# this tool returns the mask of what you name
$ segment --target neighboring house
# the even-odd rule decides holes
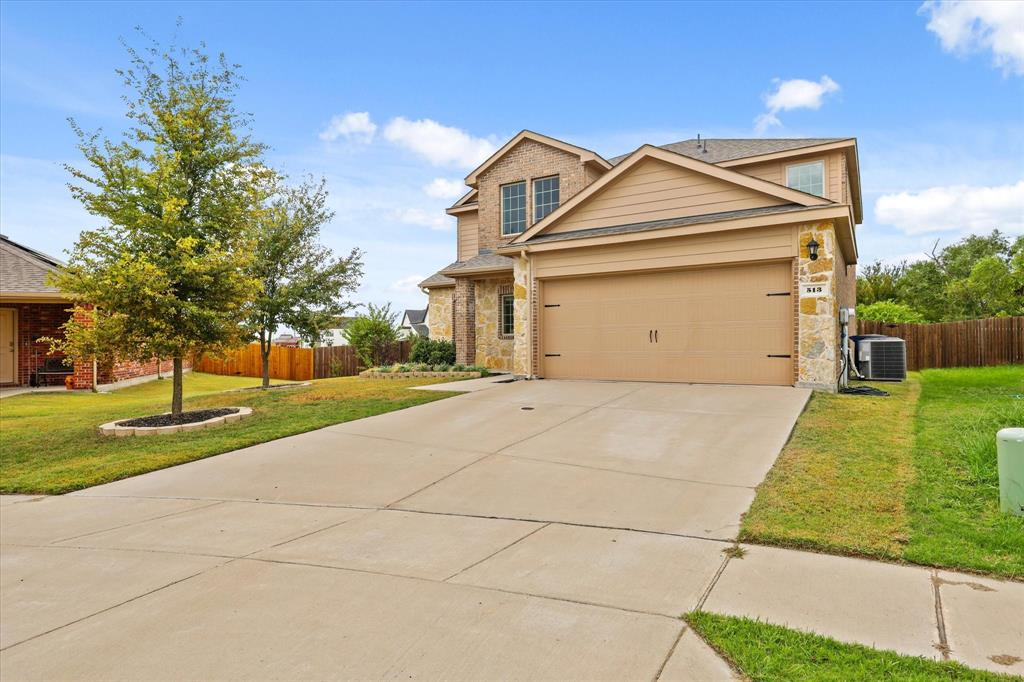
[[[71,367],[64,365],[61,354],[51,354],[47,343],[38,340],[42,337],[60,337],[61,327],[69,318],[72,304],[60,291],[46,283],[47,274],[64,266],[59,260],[0,235],[0,386],[21,386],[62,383],[66,376],[71,375],[74,389],[93,387],[93,362],[77,362]],[[96,385],[107,386],[120,382],[135,382],[157,377],[157,360],[144,362],[126,361],[105,361],[96,363]],[[161,362],[161,371],[170,372],[173,366],[170,359]]]
[[[863,219],[857,146],[855,138],[688,140],[658,147],[645,144],[626,156],[606,159],[592,151],[529,131],[522,131],[465,178],[469,191],[446,211],[458,219],[457,260],[419,284],[429,295],[430,338],[455,339],[458,361],[533,377],[792,385],[834,390],[840,370],[837,309],[855,305],[856,226]]]
[[[429,337],[429,324],[428,320],[429,312],[429,306],[423,310],[406,309],[399,327],[402,338],[409,339],[415,336]]]
[[[348,340],[344,337],[344,332],[348,325],[356,317],[346,316],[340,316],[335,319],[330,328],[324,330],[322,337],[320,342],[314,345],[314,347],[326,346],[330,347],[348,345]],[[303,343],[299,345],[304,346],[308,344]]]
[[[272,339],[272,345],[287,347],[300,347],[301,343],[301,340],[299,336],[291,334],[281,334]]]

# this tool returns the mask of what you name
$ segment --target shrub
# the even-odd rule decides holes
[[[455,342],[440,339],[434,340],[423,337],[415,337],[410,357],[410,362],[423,363],[431,365],[451,365],[455,363]]]
[[[857,306],[857,316],[861,319],[892,323],[922,323],[926,321],[923,315],[907,305],[890,300],[884,300],[866,305],[862,304]]]
[[[399,331],[397,325],[397,314],[391,313],[390,304],[380,307],[370,304],[366,315],[358,316],[349,323],[344,331],[345,338],[352,347],[363,366],[374,367],[384,365],[389,349],[399,339]]]

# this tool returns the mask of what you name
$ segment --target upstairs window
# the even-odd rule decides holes
[[[514,334],[514,296],[511,294],[503,294],[500,298],[500,336],[503,338],[511,338]]]
[[[502,235],[513,235],[521,233],[526,229],[526,182],[520,182],[501,186],[502,225]]]
[[[823,185],[824,165],[822,161],[792,165],[787,167],[787,187],[819,196],[824,196]]]
[[[533,181],[534,190],[534,222],[539,221],[558,208],[560,202],[559,181],[559,176],[554,176]]]

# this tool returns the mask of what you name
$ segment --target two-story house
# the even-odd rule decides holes
[[[840,370],[838,310],[855,304],[856,225],[863,220],[857,148],[854,138],[782,139],[693,139],[656,147],[647,144],[624,156],[606,159],[592,151],[529,131],[522,131],[465,178],[469,191],[446,211],[458,221],[457,260],[419,284],[429,294],[430,338],[455,339],[458,362],[479,364],[529,377],[794,385],[834,390]]]

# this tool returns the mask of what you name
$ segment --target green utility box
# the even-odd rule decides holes
[[[1000,494],[1000,507],[1003,512],[1024,516],[1024,428],[1006,428],[999,431],[997,435],[997,452]]]

